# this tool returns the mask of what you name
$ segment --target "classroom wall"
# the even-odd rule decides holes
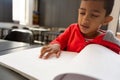
[[[12,0],[0,0],[0,22],[12,22]]]
[[[80,2],[80,0],[40,0],[39,3],[39,7],[40,17],[39,15],[40,20],[40,24],[41,26],[56,27],[66,27],[72,23],[77,22],[78,10]]]

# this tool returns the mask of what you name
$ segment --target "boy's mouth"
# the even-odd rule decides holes
[[[88,29],[89,27],[90,26],[82,25],[81,24],[81,28],[84,29]]]

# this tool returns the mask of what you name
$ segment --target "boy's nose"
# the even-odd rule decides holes
[[[83,19],[82,23],[83,21],[83,24],[89,24],[89,20],[87,19]]]
[[[85,15],[83,19],[83,23],[86,24],[88,24],[90,21],[90,17],[87,15]]]

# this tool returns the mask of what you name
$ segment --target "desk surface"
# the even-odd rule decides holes
[[[34,25],[23,25],[12,23],[8,23],[0,22],[0,28],[3,29],[12,29],[13,26],[17,26],[19,28],[24,28],[25,27],[30,29],[31,30],[44,31],[49,31],[51,29],[46,29],[42,26]]]
[[[20,42],[9,41],[0,39],[0,56],[3,55],[13,52],[15,52],[26,49],[37,47],[41,46],[39,45],[33,45],[31,46],[28,44]],[[2,66],[0,66],[0,80],[29,80],[15,72],[13,72],[13,71],[6,68]]]
[[[8,23],[0,22],[0,28],[9,29],[13,28],[11,27],[14,26],[18,26],[19,24],[12,23]]]
[[[0,51],[9,50],[7,49],[12,49],[25,46],[29,46],[29,44],[21,42],[18,42],[5,40],[0,39]]]
[[[29,47],[30,45],[26,43],[20,42],[11,41],[5,40],[0,39],[0,55],[1,55],[5,54],[2,52],[6,51],[10,52],[7,50],[10,50],[20,48]]]
[[[0,56],[11,52],[21,50],[26,48],[29,47],[29,44],[24,43],[20,42],[9,41],[0,39]],[[8,69],[1,66],[0,67],[0,80],[14,80],[18,79],[19,80],[28,80],[26,78],[22,77],[18,74]],[[2,73],[1,74],[1,72],[2,72]],[[7,76],[7,77],[6,78],[6,76]]]

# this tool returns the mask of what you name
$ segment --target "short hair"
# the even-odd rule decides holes
[[[110,15],[112,11],[114,4],[114,0],[104,0],[104,7],[106,11],[106,16]]]
[[[114,0],[90,0],[93,1],[104,1],[104,8],[106,11],[106,15],[104,16],[109,16],[111,14],[114,4]],[[81,0],[84,1],[91,1],[89,0]]]

